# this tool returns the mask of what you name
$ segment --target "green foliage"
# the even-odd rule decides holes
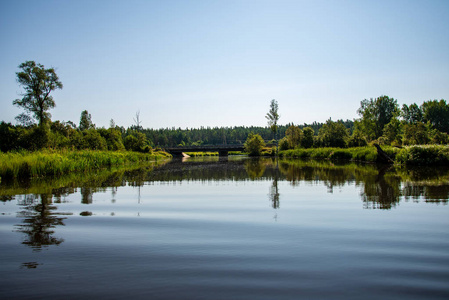
[[[300,142],[302,148],[311,148],[313,145],[314,130],[310,127],[305,127],[303,130],[303,136]]]
[[[356,128],[351,135],[348,140],[348,147],[365,147],[367,144],[366,140],[362,132],[357,128]]]
[[[49,93],[56,89],[62,89],[63,86],[53,68],[46,69],[42,64],[37,64],[33,61],[27,61],[19,65],[19,67],[22,71],[16,73],[19,85],[23,87],[25,91],[22,95],[22,99],[16,99],[12,103],[25,109],[25,113],[19,115],[16,119],[24,124],[28,125],[33,122],[33,118],[38,121],[39,127],[43,126],[50,119],[51,115],[48,110],[55,107],[55,103],[52,96]]]
[[[286,137],[282,138],[279,142],[279,149],[282,150],[286,150],[291,149],[290,144],[287,138],[288,137]]]
[[[384,127],[392,120],[390,119],[397,117],[399,114],[399,107],[396,100],[387,96],[381,96],[375,99],[371,98],[370,100],[365,99],[361,102],[361,106],[357,111],[361,118],[360,122],[360,126],[362,130],[365,134],[368,140],[374,140],[382,136]]]
[[[299,127],[292,125],[286,130],[285,134],[285,138],[286,138],[288,142],[288,146],[290,149],[294,149],[296,147],[300,145],[301,140],[303,136],[303,132]]]
[[[104,129],[106,128],[101,128],[97,130],[102,137],[106,140],[107,145],[107,149],[113,151],[120,151],[125,150],[124,144],[123,144],[122,140],[121,133],[118,129],[114,128]]]
[[[405,104],[404,104],[401,111],[401,115],[405,123],[412,124],[419,122],[423,122],[424,118],[423,117],[423,112],[421,108],[415,103],[414,103],[409,106]]]
[[[91,118],[91,114],[89,114],[87,110],[85,110],[81,112],[79,128],[81,131],[87,130],[95,128],[95,126],[92,121]]]
[[[261,136],[258,134],[250,133],[245,143],[244,144],[244,148],[246,153],[251,156],[259,156],[261,153],[262,149],[265,145],[265,143]]]
[[[11,125],[10,123],[6,123],[2,121],[0,124],[0,150],[1,152],[5,152],[19,149],[18,143],[19,137],[19,133],[15,126]]]
[[[424,123],[420,122],[419,122],[415,124],[405,124],[404,127],[403,144],[406,145],[422,145],[426,144],[430,141],[428,133],[428,128]]]
[[[106,141],[100,134],[97,130],[93,129],[88,129],[90,130],[85,130],[81,133],[83,133],[83,149],[102,150],[107,150],[107,145]]]
[[[298,149],[282,151],[278,154],[282,157],[290,158],[313,159],[349,160],[361,161],[370,162],[375,162],[377,159],[377,150],[373,147],[342,148],[335,148],[325,147],[327,148]]]
[[[322,147],[339,147],[343,148],[347,146],[347,140],[349,136],[348,130],[346,128],[341,122],[334,122],[330,119],[320,128],[317,141],[317,146]]]
[[[402,144],[402,135],[401,137],[402,127],[400,121],[396,118],[392,118],[389,123],[385,125],[383,132],[383,136],[385,139],[387,144],[391,144],[400,145]]]
[[[121,152],[101,151],[84,150],[82,151],[46,151],[6,153],[0,153],[0,178],[21,178],[63,175],[72,172],[81,172],[113,166],[123,166],[133,164],[138,164],[144,162],[153,161],[159,158],[164,158],[169,156],[165,153],[147,154],[125,151]]]
[[[130,130],[128,135],[124,140],[124,145],[126,149],[126,150],[139,152],[148,153],[152,151],[152,150],[148,143],[146,136],[142,133],[136,130]]]
[[[449,106],[444,99],[439,100],[441,101],[435,100],[431,101],[427,101],[422,104],[422,108],[424,120],[424,122],[430,122],[434,128],[442,132],[449,133]]]
[[[270,109],[266,116],[265,116],[268,121],[268,124],[274,135],[274,139],[276,139],[276,134],[278,129],[278,125],[277,124],[280,117],[280,116],[278,113],[278,102],[274,99],[272,99],[270,103]]]
[[[433,145],[431,146],[414,146],[406,147],[400,150],[396,157],[396,162],[401,164],[410,165],[449,165],[449,147],[445,146]]]

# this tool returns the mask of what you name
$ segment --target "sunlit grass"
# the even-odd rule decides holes
[[[289,150],[280,151],[279,156],[289,158],[316,159],[348,160],[370,162],[377,162],[377,151],[375,147],[355,147],[353,148],[307,148],[309,149],[300,148]],[[396,154],[400,150],[393,147],[385,147],[384,151],[391,157],[394,158]]]
[[[5,178],[19,178],[63,175],[72,172],[83,172],[91,170],[95,170],[106,167],[117,166],[123,166],[142,163],[170,157],[170,155],[164,152],[157,152],[150,154],[126,151],[96,151],[92,150],[72,151],[63,150],[59,151],[43,150],[44,151],[30,152],[23,151],[19,152],[0,153],[0,177]]]

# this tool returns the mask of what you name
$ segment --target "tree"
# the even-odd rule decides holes
[[[361,101],[361,106],[357,112],[361,117],[360,124],[363,131],[366,135],[369,140],[373,140],[378,138],[383,135],[383,130],[386,124],[390,122],[392,118],[397,117],[399,113],[399,108],[396,100],[387,96],[381,96],[375,99],[371,98],[370,100],[364,99],[366,100]]]
[[[303,130],[303,137],[301,140],[301,146],[304,148],[311,148],[313,145],[314,130],[310,127],[305,127]]]
[[[33,61],[27,61],[19,65],[19,67],[22,71],[16,73],[19,85],[23,87],[25,91],[21,96],[24,98],[14,100],[13,104],[24,108],[26,112],[19,115],[15,118],[21,123],[26,124],[32,123],[34,119],[38,121],[39,127],[42,127],[52,117],[48,110],[55,107],[55,103],[50,93],[54,90],[63,88],[63,84],[59,80],[54,68],[45,69],[44,65],[37,64]]]
[[[442,132],[449,133],[449,106],[444,99],[439,100],[441,101],[435,100],[431,101],[427,101],[422,104],[422,108],[424,120],[424,122],[429,122],[438,130]]]
[[[248,137],[244,145],[245,152],[246,152],[251,156],[259,156],[261,153],[262,149],[265,145],[265,143],[263,139],[259,134],[254,134],[252,131],[248,136]]]
[[[348,130],[342,122],[334,122],[330,119],[320,128],[318,136],[321,146],[328,147],[338,147],[342,148],[346,147],[349,136]]]
[[[292,149],[299,145],[303,134],[303,132],[299,127],[292,125],[286,130],[285,134],[286,140],[287,138],[289,148]]]
[[[268,125],[269,125],[274,135],[274,139],[276,139],[276,133],[278,129],[277,123],[280,117],[280,116],[278,113],[278,102],[274,99],[272,99],[270,105],[270,109],[266,116],[265,116],[268,121]]]
[[[135,130],[142,130],[141,122],[142,123],[140,120],[140,110],[136,112],[136,117],[134,118],[133,119],[136,124],[135,126]]]
[[[421,108],[415,103],[414,103],[409,106],[408,107],[405,103],[402,108],[401,115],[405,123],[410,124],[412,124],[423,121],[423,113]]]
[[[81,112],[80,122],[79,126],[79,130],[82,131],[91,129],[95,128],[95,126],[92,122],[91,118],[91,114],[89,114],[87,110],[85,110]]]

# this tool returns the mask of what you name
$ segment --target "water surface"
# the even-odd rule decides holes
[[[449,172],[444,169],[410,169],[396,170],[386,166],[348,164],[342,165],[325,162],[258,160],[231,157],[227,160],[212,159],[175,161],[153,168],[123,172],[110,172],[22,183],[4,182],[0,187],[0,204],[1,268],[0,298],[34,299],[53,298],[75,299],[93,297],[112,299],[278,299],[446,299],[449,295],[449,208],[447,204],[449,192]]]

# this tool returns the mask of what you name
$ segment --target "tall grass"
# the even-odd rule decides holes
[[[423,146],[411,146],[400,149],[393,147],[383,147],[384,152],[398,165],[417,165],[421,166],[444,165],[449,165],[449,146],[445,145],[425,145]],[[357,147],[355,148],[321,148],[297,149],[280,151],[279,156],[287,158],[318,159],[347,160],[369,162],[378,162],[378,155],[375,147]]]
[[[399,151],[396,157],[396,162],[400,164],[409,165],[416,165],[420,166],[429,165],[449,165],[449,146],[445,145],[425,145],[421,146],[413,146],[405,147]]]
[[[63,175],[72,172],[83,172],[91,170],[95,170],[106,167],[132,165],[152,161],[169,157],[169,155],[162,152],[149,154],[125,151],[96,151],[92,150],[72,151],[56,151],[44,150],[35,152],[18,152],[0,153],[0,177],[5,178],[19,178]]]
[[[359,147],[355,148],[312,148],[304,149],[300,148],[291,150],[280,151],[279,155],[282,157],[291,158],[314,159],[321,159],[344,160],[349,160],[360,161],[373,162],[377,161],[377,150],[373,147]]]

